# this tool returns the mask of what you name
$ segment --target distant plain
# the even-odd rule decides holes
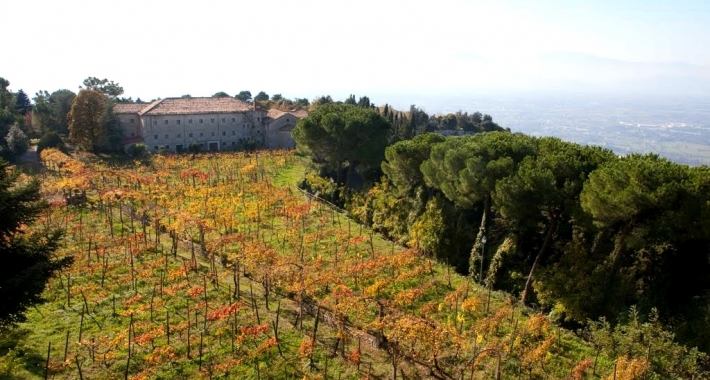
[[[572,95],[527,93],[523,94],[476,93],[468,95],[401,97],[402,101],[411,100],[430,114],[456,112],[480,112],[491,115],[498,124],[511,130],[537,136],[554,136],[569,141],[606,147],[619,154],[642,153],[656,153],[673,161],[690,165],[710,165],[710,96],[676,97],[672,96],[581,94]]]

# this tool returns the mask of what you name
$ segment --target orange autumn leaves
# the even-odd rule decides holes
[[[269,179],[270,170],[254,158],[239,154],[198,157],[193,161],[187,156],[156,157],[152,166],[119,171],[85,164],[50,151],[46,159],[64,163],[58,169],[65,177],[70,170],[85,180],[47,188],[56,190],[65,185],[88,191],[88,197],[112,206],[114,224],[123,216],[124,226],[133,216],[136,226],[111,241],[130,246],[128,251],[107,247],[102,250],[124,259],[109,263],[110,269],[128,265],[132,254],[137,264],[132,272],[138,281],[148,282],[163,297],[190,299],[190,309],[184,311],[173,306],[171,312],[198,313],[225,334],[235,335],[227,324],[236,316],[248,313],[250,305],[225,299],[204,301],[206,290],[201,278],[194,279],[195,262],[180,265],[180,255],[195,253],[199,259],[214,263],[216,269],[205,276],[206,281],[230,282],[234,267],[249,275],[255,287],[273,289],[276,297],[289,292],[294,299],[321,305],[332,313],[337,337],[352,342],[355,333],[381,333],[406,356],[436,367],[439,359],[457,371],[468,371],[492,365],[493,357],[484,350],[499,350],[506,360],[517,361],[537,375],[545,372],[556,344],[546,316],[523,317],[510,305],[498,305],[487,313],[485,292],[462,283],[449,284],[436,272],[442,270],[416,250],[376,243],[369,234],[323,206],[272,184]],[[266,353],[277,344],[270,331],[273,325],[250,319],[236,329],[236,342],[254,349],[253,354]],[[119,314],[129,310],[138,318],[145,318],[150,308],[151,293],[146,291],[119,298]],[[162,258],[149,261],[148,248],[165,249],[169,234],[176,238],[178,263],[161,270]],[[138,324],[134,343],[146,345],[165,339],[154,326]],[[166,346],[156,343],[156,352],[148,361],[157,365],[176,359]],[[311,357],[316,347],[311,336],[306,335],[298,349],[300,355]],[[130,272],[119,278],[117,272],[112,282],[125,288],[130,287]],[[349,346],[349,362],[360,363],[364,353]],[[567,374],[573,368],[583,374],[587,369],[574,361],[565,362]],[[181,319],[170,327],[184,336],[188,325]],[[92,263],[95,272],[101,272],[103,263]],[[160,297],[154,297],[153,306],[161,305]],[[145,222],[147,234],[141,234]],[[271,159],[265,155],[258,160]]]

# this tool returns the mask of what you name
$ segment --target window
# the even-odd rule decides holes
[[[169,134],[166,134],[164,135],[165,139],[169,139]]]
[[[181,124],[181,120],[177,120],[177,124]]]
[[[154,136],[154,139],[158,139],[158,135],[156,133]]]
[[[131,132],[131,137],[135,137],[135,132]]]
[[[157,125],[157,120],[153,120],[153,125]]]
[[[232,118],[232,122],[236,122],[236,118]]]
[[[226,122],[226,118],[222,118],[222,123],[225,123]]]
[[[182,137],[180,133],[178,133],[176,137],[179,138],[181,138]]]
[[[222,136],[226,136],[226,131],[222,131]]]
[[[199,123],[202,124],[203,123],[203,119],[199,119]]]
[[[211,123],[214,123],[215,119],[213,118],[211,118]]]
[[[233,136],[236,135],[236,131],[234,130],[232,130],[232,134]]]
[[[215,132],[211,132],[211,136],[214,137],[215,136]]]
[[[166,150],[169,150],[170,148],[169,144],[168,146],[167,144],[165,147]]]
[[[167,125],[168,124],[168,120],[165,120],[164,123],[165,124]]]
[[[291,121],[287,118],[286,121],[287,123]]]
[[[176,145],[176,152],[180,153],[182,152],[184,148],[183,149],[183,145]]]
[[[193,137],[193,133],[191,131],[189,134],[190,139],[191,138]]]
[[[158,145],[154,146],[154,150],[158,150],[158,146],[156,146]]]
[[[200,132],[200,135],[198,136],[203,137],[203,132]]]
[[[257,121],[260,121],[260,117],[257,117]]]
[[[258,130],[257,129],[257,133],[260,133],[262,131]]]
[[[226,146],[226,142],[222,142],[222,146]]]
[[[191,119],[189,119],[188,122],[190,124],[192,124],[193,120]]]
[[[232,141],[231,146],[232,144],[232,147],[236,146],[236,142]]]
[[[134,123],[134,119],[132,117],[130,120],[130,123]]]

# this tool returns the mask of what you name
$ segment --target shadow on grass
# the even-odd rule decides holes
[[[27,329],[17,328],[0,332],[0,380],[12,380],[23,379],[26,377],[17,375],[14,373],[21,368],[33,375],[43,379],[45,372],[46,357],[32,349],[27,348],[23,343],[31,331]]]

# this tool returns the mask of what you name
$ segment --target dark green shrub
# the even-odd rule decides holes
[[[46,133],[42,136],[38,142],[37,147],[37,154],[39,155],[42,150],[49,148],[56,148],[61,151],[66,152],[66,148],[62,139],[57,132],[51,131]]]

